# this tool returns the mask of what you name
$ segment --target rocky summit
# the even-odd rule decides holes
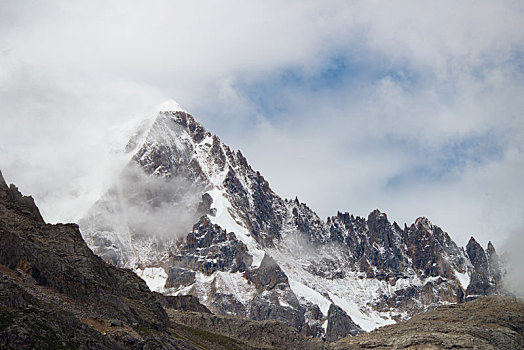
[[[125,149],[129,162],[107,193],[98,200],[79,223],[83,237],[94,252],[111,265],[132,269],[146,281],[151,288],[165,295],[193,295],[214,314],[240,316],[255,320],[279,320],[303,334],[332,341],[411,318],[415,314],[444,304],[457,303],[500,292],[502,272],[495,249],[490,243],[485,250],[472,238],[465,249],[457,245],[446,232],[422,216],[409,226],[401,227],[377,209],[364,218],[341,212],[323,220],[303,202],[278,197],[261,173],[252,168],[243,154],[230,148],[175,103],[164,105],[154,117],[143,122],[130,139]]]

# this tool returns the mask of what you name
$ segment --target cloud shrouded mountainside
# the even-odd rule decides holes
[[[241,149],[254,167],[264,173],[277,193],[293,198],[297,195],[325,218],[343,209],[362,216],[377,207],[402,224],[423,215],[440,224],[461,245],[473,234],[484,245],[491,239],[498,247],[508,242],[521,242],[524,213],[523,99],[524,7],[520,2],[442,2],[435,4],[405,1],[393,4],[369,2],[233,2],[191,4],[186,2],[113,3],[64,1],[33,3],[5,1],[0,6],[0,165],[6,176],[15,179],[23,191],[33,194],[47,221],[76,221],[110,184],[112,176],[125,164],[121,151],[135,120],[144,118],[156,104],[172,96],[227,143]]]

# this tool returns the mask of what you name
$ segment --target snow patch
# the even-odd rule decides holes
[[[224,294],[229,294],[233,295],[236,299],[244,305],[251,301],[254,296],[256,291],[253,285],[248,282],[241,272],[233,273],[218,271],[216,276],[215,285],[217,292]]]
[[[173,112],[180,111],[185,112],[185,111],[177,102],[172,99],[170,99],[158,105],[156,108],[157,113],[162,112],[168,112],[172,111]]]
[[[229,232],[233,232],[239,240],[243,242],[248,248],[249,252],[253,257],[252,267],[259,267],[262,260],[265,254],[263,250],[259,249],[258,244],[254,238],[250,235],[249,231],[236,220],[231,215],[232,210],[228,210],[232,208],[232,206],[226,196],[226,192],[215,188],[207,192],[213,200],[211,208],[216,210],[215,216],[208,216],[211,222],[219,226]]]
[[[461,273],[456,270],[454,270],[454,273],[456,277],[459,281],[463,289],[466,290],[469,285],[470,281],[470,277],[468,273]]]
[[[319,253],[314,262],[309,262],[304,258],[293,256],[293,253],[286,250],[272,249],[270,253],[288,277],[292,291],[301,299],[304,299],[318,305],[326,316],[331,303],[338,305],[366,332],[382,326],[395,323],[390,312],[381,312],[373,310],[371,303],[380,299],[381,295],[393,295],[395,291],[410,283],[420,283],[421,281],[416,277],[398,280],[396,285],[392,286],[387,282],[375,279],[363,278],[356,272],[346,271],[346,277],[339,279],[332,279],[313,274],[308,271],[310,265],[315,263],[316,259],[321,259],[324,253],[333,257],[333,252],[328,250]]]
[[[213,308],[212,301],[208,292],[214,288],[217,293],[224,295],[231,295],[239,302],[244,305],[247,305],[257,293],[253,284],[250,284],[241,272],[233,273],[217,271],[208,276],[198,271],[195,276],[195,283],[188,286],[173,293],[173,295],[179,295],[196,294],[201,303],[211,309]]]
[[[311,288],[297,281],[289,279],[289,282],[291,289],[296,296],[319,306],[320,309],[324,316],[327,316],[331,302],[318,292]]]
[[[364,311],[355,303],[351,301],[346,298],[342,298],[335,294],[328,292],[330,298],[350,316],[352,320],[356,323],[363,329],[368,332],[374,330],[375,328],[390,324],[395,324],[396,322],[391,319],[386,319],[380,316],[377,312],[369,310],[370,309]]]
[[[287,307],[289,308],[296,309],[288,303],[288,302],[281,298],[279,298],[278,301],[279,301],[279,305],[283,307]]]
[[[168,277],[167,273],[165,271],[162,267],[147,267],[143,269],[137,268],[134,272],[145,281],[151,291],[162,292],[164,289],[165,283]]]

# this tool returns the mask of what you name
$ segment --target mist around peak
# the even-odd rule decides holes
[[[99,201],[95,203],[84,218],[79,222],[83,236],[91,247],[100,247],[102,256],[118,265],[133,266],[147,263],[151,261],[162,260],[162,256],[170,249],[171,245],[191,231],[193,225],[203,213],[200,206],[205,189],[202,184],[192,182],[181,176],[149,176],[134,163],[130,163],[121,174],[118,180]],[[131,255],[137,258],[132,261],[124,261],[121,252],[134,251]],[[146,256],[141,255],[142,250],[156,255]],[[113,239],[106,239],[109,231],[114,235]],[[152,244],[157,249],[145,249]]]
[[[504,288],[511,293],[519,297],[524,299],[524,275],[523,271],[524,263],[524,227],[519,230],[516,230],[511,233],[508,238],[499,250],[499,252],[502,252],[501,258],[505,269],[505,273],[502,282]]]

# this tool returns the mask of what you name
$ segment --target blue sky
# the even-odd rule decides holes
[[[461,245],[473,234],[485,245],[489,239],[502,248],[524,232],[524,98],[524,4],[510,1],[377,2],[315,1],[214,2],[156,1],[145,3],[129,1],[99,2],[54,1],[37,3],[5,1],[0,6],[0,167],[8,181],[17,183],[24,192],[33,194],[48,221],[75,221],[105,189],[121,165],[112,157],[119,149],[130,121],[143,118],[159,103],[172,97],[234,149],[241,149],[249,162],[263,173],[277,193],[287,197],[299,197],[324,218],[341,210],[364,216],[377,207],[393,220],[410,225],[418,216],[425,216],[448,232]]]

